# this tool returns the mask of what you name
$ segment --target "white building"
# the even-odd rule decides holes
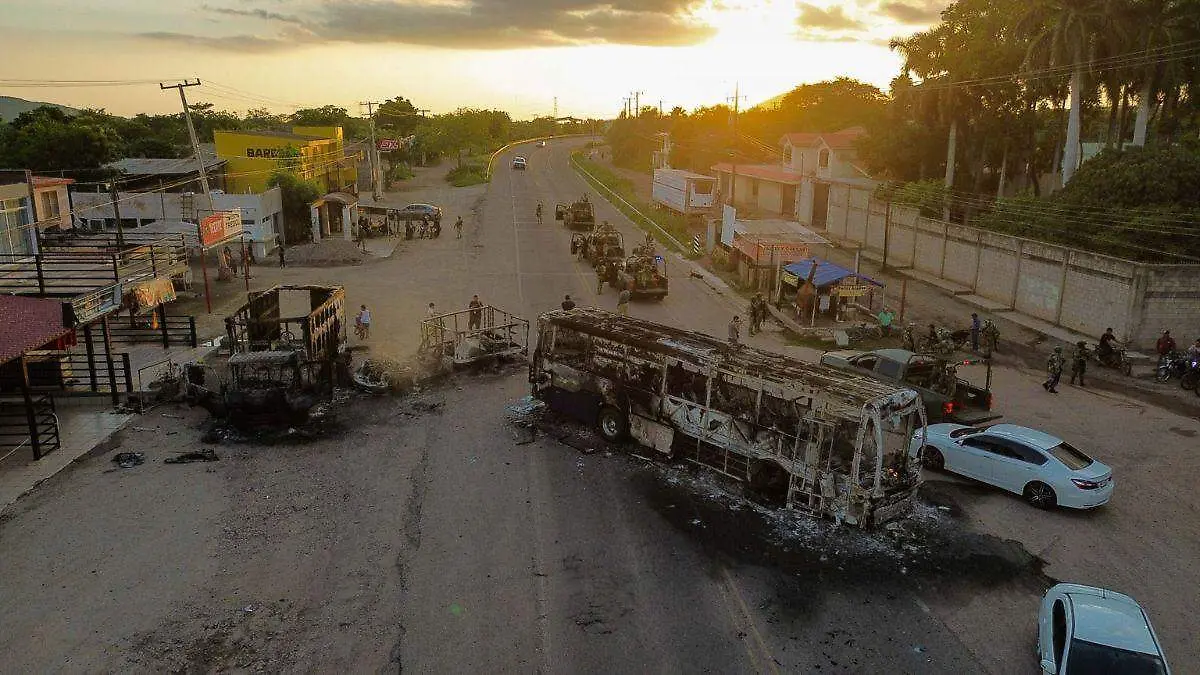
[[[240,211],[247,240],[255,257],[261,261],[276,248],[276,236],[282,232],[282,192],[277,186],[262,193],[231,194],[215,191],[207,197],[201,194],[157,192],[118,192],[118,205],[123,228],[132,229],[158,221],[184,221],[194,223],[216,212],[229,211]],[[76,227],[93,230],[116,229],[111,194],[106,192],[72,192],[72,199]]]

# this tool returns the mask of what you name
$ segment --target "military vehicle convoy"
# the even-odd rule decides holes
[[[595,219],[593,206],[585,194],[581,199],[569,205],[559,203],[555,208],[555,219],[563,222],[567,229],[589,231],[595,226]]]

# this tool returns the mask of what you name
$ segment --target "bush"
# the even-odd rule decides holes
[[[488,182],[486,171],[486,166],[475,164],[465,164],[450,171],[446,176],[446,180],[456,187],[464,187]]]

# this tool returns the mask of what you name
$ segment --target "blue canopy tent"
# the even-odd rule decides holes
[[[856,296],[864,293],[862,286],[884,287],[883,283],[867,276],[820,258],[807,258],[792,263],[784,267],[783,284],[796,287],[798,297],[811,274],[813,287],[812,295],[825,295],[839,287],[842,292],[837,294],[846,297],[845,292],[852,286]],[[810,323],[815,324],[818,302],[812,302]],[[797,312],[801,310],[800,302],[796,302]]]

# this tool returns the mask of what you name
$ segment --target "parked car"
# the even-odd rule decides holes
[[[426,216],[436,220],[440,220],[442,213],[442,209],[434,205],[422,203],[407,204],[403,209],[400,209],[397,213],[397,217],[402,221],[406,221],[419,220]]]
[[[909,452],[921,453],[923,465],[929,469],[950,471],[1022,495],[1033,506],[1040,508],[1059,506],[1074,508],[1095,508],[1111,500],[1114,487],[1111,468],[1097,461],[1060,439],[1037,430],[1010,424],[999,424],[983,428],[947,423],[928,426],[925,445],[921,448],[919,436],[914,435]]]
[[[1169,675],[1170,671],[1158,639],[1143,608],[1129,596],[1109,590],[1075,584],[1061,583],[1050,588],[1042,600],[1039,615],[1037,652],[1042,673],[1049,675]]]
[[[512,165],[512,169],[517,170],[527,170],[527,162],[525,157],[521,156],[516,156],[513,160]]]

